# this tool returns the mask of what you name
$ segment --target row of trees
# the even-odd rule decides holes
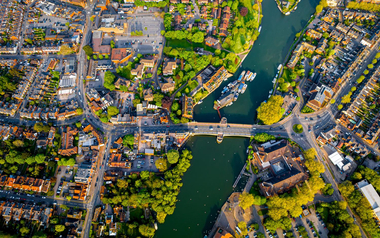
[[[318,205],[317,211],[322,215],[322,219],[325,221],[327,229],[329,230],[329,237],[352,237],[357,238],[361,237],[361,233],[359,227],[354,223],[354,219],[350,216],[346,209],[348,204],[344,201],[335,201],[331,203],[322,203]]]
[[[182,40],[186,39],[194,43],[203,43],[204,41],[204,35],[206,34],[200,31],[193,33],[189,31],[185,30],[178,30],[176,31],[166,31],[164,36],[166,37],[164,38],[171,39]]]
[[[190,161],[192,158],[191,152],[187,150],[183,150],[179,156],[178,151],[169,151],[165,162],[172,161],[174,167],[170,170],[166,171],[160,176],[153,172],[143,171],[138,175],[134,174],[129,175],[126,179],[118,179],[116,185],[110,185],[109,192],[103,199],[103,203],[107,204],[129,206],[140,208],[151,207],[156,214],[157,222],[164,223],[166,216],[174,213],[175,205],[180,189],[182,186],[182,176],[190,166]],[[143,232],[141,232],[139,227],[140,234],[151,238],[151,229],[149,229],[149,235]]]

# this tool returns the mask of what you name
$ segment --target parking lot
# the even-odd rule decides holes
[[[163,36],[161,36],[161,30],[164,30],[163,26],[162,19],[154,16],[147,16],[145,15],[141,16],[137,15],[127,21],[128,25],[128,36],[118,36],[115,43],[118,48],[128,47],[132,47],[136,53],[147,54],[158,53],[162,44],[163,40]],[[143,36],[131,36],[131,32],[139,31],[143,32]]]

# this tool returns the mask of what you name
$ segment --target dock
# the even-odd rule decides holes
[[[235,188],[240,180],[242,176],[243,175],[247,165],[247,162],[246,162],[243,167],[240,173],[239,174],[239,175],[235,181],[233,185],[233,188]]]

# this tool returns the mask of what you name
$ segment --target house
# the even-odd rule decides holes
[[[306,35],[313,39],[320,40],[322,37],[322,33],[319,32],[313,29],[308,29],[306,33]]]
[[[218,68],[213,67],[215,66],[209,65],[200,73],[196,76],[198,80],[198,81],[202,82],[203,88],[209,92],[211,92],[218,88],[219,86],[222,82],[223,81],[229,77],[229,75],[226,69],[222,66]]]
[[[286,140],[281,140],[279,141],[272,141],[261,144],[252,144],[254,155],[253,163],[258,166],[260,170],[266,173],[266,175],[263,180],[259,185],[262,192],[267,198],[284,192],[289,190],[296,185],[305,181],[308,179],[308,175],[300,164],[297,158],[295,158],[295,153],[290,143]]]
[[[163,65],[163,69],[162,72],[164,76],[173,75],[174,73],[174,71],[177,67],[176,61],[165,61]]]
[[[319,110],[323,105],[323,104],[328,102],[332,97],[334,93],[331,88],[330,88],[327,86],[320,83],[318,84],[313,84],[309,90],[309,92],[311,95],[306,105],[307,106],[315,111]]]
[[[116,89],[120,89],[121,86],[123,86],[127,88],[130,86],[130,81],[122,78],[118,78],[118,79],[115,83],[115,87]]]
[[[175,89],[175,83],[171,77],[166,79],[165,78],[165,82],[160,84],[161,91],[164,93],[173,92]]]
[[[209,36],[205,38],[205,44],[211,47],[215,46],[219,44],[219,40],[214,38],[214,37]]]
[[[70,156],[78,153],[78,147],[73,145],[74,139],[74,134],[75,136],[78,132],[76,128],[72,129],[68,126],[66,129],[66,132],[62,132],[62,138],[61,147],[58,151],[58,154],[60,154],[64,156]]]
[[[135,69],[132,69],[131,71],[131,75],[133,75],[137,77],[138,78],[142,78],[143,74],[144,66],[141,64],[137,64]]]
[[[150,102],[148,101],[152,101],[154,100],[153,96],[153,92],[151,88],[147,88],[149,89],[145,89],[144,88],[143,93],[144,100]]]
[[[321,55],[325,53],[325,50],[328,44],[327,45],[328,41],[329,40],[322,38],[324,39],[320,40],[315,51],[316,53]]]

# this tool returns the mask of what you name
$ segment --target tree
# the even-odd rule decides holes
[[[364,70],[363,74],[366,75],[370,72],[366,69],[367,70]]]
[[[34,158],[34,159],[37,164],[41,164],[45,162],[45,160],[46,156],[42,154],[37,154]]]
[[[115,47],[115,43],[112,39],[110,43],[111,48],[114,48]]]
[[[63,232],[65,230],[65,226],[63,225],[55,225],[55,231],[59,233]]]
[[[95,20],[94,16],[91,16],[90,19],[90,21],[94,22],[94,18]]]
[[[319,5],[317,5],[316,10],[317,15],[318,14],[322,12],[323,8],[323,6]]]
[[[81,108],[77,108],[76,111],[77,115],[82,115],[83,113],[83,109]]]
[[[165,219],[167,215],[165,212],[158,212],[157,215],[157,221],[160,223],[164,223],[165,221]]]
[[[150,227],[147,225],[140,225],[138,231],[139,229],[139,231],[142,236],[149,237],[153,237],[155,232],[155,229],[151,227]]]
[[[245,16],[247,15],[248,11],[249,10],[245,7],[241,7],[240,10],[240,15],[244,17]]]
[[[374,67],[373,64],[368,64],[367,67],[368,69],[372,69]]]
[[[111,91],[115,90],[114,79],[115,81],[115,75],[110,71],[106,71],[104,78],[104,84],[103,86]]]
[[[247,209],[247,208],[252,206],[254,202],[254,196],[252,194],[245,192],[243,192],[239,197],[239,205],[243,210]]]
[[[362,180],[363,177],[362,177],[361,173],[357,172],[354,172],[352,176],[351,176],[353,180]]]
[[[28,157],[25,161],[28,165],[33,164],[35,161],[34,157]]]
[[[354,86],[352,87],[351,88],[351,92],[357,91],[355,90],[358,89]]]
[[[93,50],[91,46],[87,45],[86,46],[82,46],[84,47],[82,48],[85,52],[87,56],[91,57],[93,54]]]
[[[330,104],[333,104],[337,101],[335,99],[331,99],[330,102]]]
[[[64,204],[59,207],[63,210],[67,210],[68,209],[67,205],[64,205]]]
[[[342,183],[338,185],[339,190],[342,195],[343,196],[347,198],[354,192],[355,188],[350,181],[347,180]]]
[[[134,135],[132,134],[128,134],[124,136],[123,140],[123,144],[125,147],[129,147],[131,149],[133,148],[134,140]]]
[[[45,133],[49,132],[50,128],[48,125],[43,125],[43,123],[39,122],[41,123],[35,123],[34,127],[33,127],[35,131],[40,132],[47,132]]]
[[[277,95],[276,96],[272,96],[267,100],[269,101],[265,102],[261,103],[261,104],[257,110],[258,114],[257,116],[259,120],[261,120],[264,124],[269,125],[273,124],[277,122],[282,118],[283,112],[282,106],[283,102],[283,98],[281,96]]]
[[[165,172],[168,168],[169,167],[168,160],[164,158],[160,158],[156,160],[155,163],[156,168],[163,172],[164,170]]]
[[[74,53],[74,51],[67,45],[62,45],[60,48],[60,52],[58,52],[62,55],[69,55]]]
[[[17,147],[23,147],[24,146],[24,142],[21,140],[17,139],[11,143],[13,144],[13,145]]]
[[[66,198],[69,202],[72,198],[71,196],[66,196]]]
[[[174,164],[178,162],[179,157],[179,153],[178,151],[173,149],[174,150],[169,150],[167,154],[167,159],[170,164]]]
[[[109,106],[107,109],[108,116],[109,116],[111,117],[116,115],[119,114],[119,109],[117,107],[113,106]]]
[[[341,110],[343,107],[342,103],[341,105],[340,103],[337,108],[339,109],[337,110]]]
[[[346,103],[350,103],[351,99],[350,95],[348,94],[346,95],[344,95],[341,100],[341,103],[348,104]]]
[[[246,222],[242,221],[238,223],[238,226],[241,232],[241,235],[245,236],[248,235],[248,231]]]
[[[20,230],[21,235],[23,236],[27,235],[30,231],[30,229],[26,227],[22,227]]]
[[[305,163],[306,168],[307,167],[311,174],[318,174],[318,175],[325,172],[325,168],[322,163],[314,159],[307,159]]]
[[[82,125],[81,122],[79,122],[75,123],[75,124],[77,128],[81,128]]]
[[[275,138],[275,136],[267,134],[268,133],[258,133],[254,136],[254,140],[257,142],[262,143],[266,142],[270,140],[274,140]]]
[[[309,149],[305,151],[304,150],[304,155],[305,159],[307,159],[314,160],[317,155],[317,153],[315,149],[313,148],[311,148]]]

